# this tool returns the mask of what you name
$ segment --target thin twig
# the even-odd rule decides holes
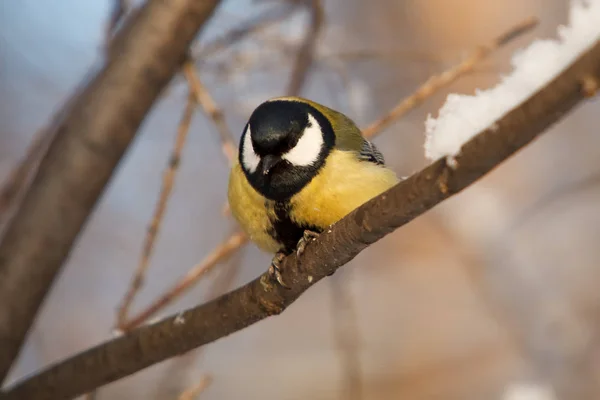
[[[243,256],[242,258],[244,248],[243,246],[239,248],[228,257],[229,261],[220,269],[220,273],[213,279],[204,299],[205,301],[209,301],[231,290],[241,270]]]
[[[289,84],[286,93],[293,96],[299,95],[314,61],[314,56],[317,40],[324,24],[324,11],[321,0],[306,0],[306,4],[310,12],[310,24],[303,42],[299,49],[296,57],[296,61],[293,67]]]
[[[197,383],[188,389],[183,392],[178,398],[178,400],[193,400],[197,398],[210,384],[212,382],[212,378],[208,375],[204,375]]]
[[[245,244],[248,240],[245,234],[241,232],[236,232],[225,241],[214,249],[205,259],[193,268],[179,281],[164,294],[157,299],[149,306],[119,326],[119,330],[128,331],[136,327],[144,322],[161,309],[173,301],[196,284],[198,280],[208,273],[214,267],[229,257]]]
[[[355,50],[332,51],[325,53],[320,53],[318,57],[328,60],[337,60],[347,62],[378,60],[397,60],[403,62],[407,61],[438,65],[444,62],[444,58],[439,54],[431,54],[427,52],[408,50],[388,51],[384,51],[377,49],[359,49]]]
[[[222,144],[222,150],[231,165],[237,154],[237,148],[233,139],[233,135],[227,126],[222,110],[220,109],[200,79],[193,62],[189,61],[184,64],[183,71],[189,86],[194,96],[197,103],[201,106],[205,113],[213,122],[219,134]]]
[[[142,252],[137,268],[131,281],[127,292],[118,310],[117,317],[117,326],[122,326],[128,318],[129,309],[135,297],[142,286],[147,269],[153,252],[155,241],[160,229],[167,207],[169,198],[175,182],[175,178],[180,164],[182,151],[185,145],[194,112],[195,102],[193,94],[190,92],[177,129],[177,133],[173,150],[167,167],[163,175],[162,185],[159,196],[150,225],[147,230]]]
[[[471,53],[464,61],[439,75],[435,75],[431,77],[418,89],[410,96],[404,99],[385,115],[364,129],[362,134],[366,137],[372,137],[379,133],[393,122],[420,104],[437,91],[453,82],[461,76],[473,70],[476,66],[479,63],[493,52],[523,34],[530,31],[539,23],[536,17],[530,17],[495,39],[489,44],[480,46]]]

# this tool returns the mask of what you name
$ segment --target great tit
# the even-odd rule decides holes
[[[308,240],[313,238],[356,208],[397,183],[398,179],[394,172],[385,167],[383,155],[374,145],[363,137],[360,130],[350,118],[321,104],[299,97],[281,97],[268,100],[254,110],[245,126],[240,141],[238,158],[231,169],[228,190],[228,199],[232,214],[252,241],[263,250],[275,254],[269,271],[283,287],[287,285],[281,279],[280,264],[284,257],[294,251],[302,252]]]

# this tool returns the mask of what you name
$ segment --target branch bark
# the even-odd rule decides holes
[[[154,324],[143,326],[126,335],[109,341],[54,365],[36,375],[17,384],[0,396],[0,400],[55,399],[66,399],[129,375],[153,364],[226,336],[268,317],[282,312],[311,286],[354,258],[360,251],[473,183],[530,142],[577,105],[589,94],[584,88],[584,82],[591,80],[600,81],[600,41],[583,54],[567,69],[534,95],[463,146],[461,154],[456,157],[457,166],[452,170],[444,159],[440,159],[357,209],[333,226],[307,247],[300,260],[293,254],[283,261],[283,279],[292,287],[288,290],[272,284],[266,273],[243,286],[214,300],[162,320]]]
[[[22,205],[8,226],[0,248],[0,383],[4,380],[19,351],[28,330],[41,303],[113,171],[160,92],[168,83],[185,59],[188,48],[198,31],[220,2],[219,0],[150,0],[133,14],[111,44],[110,57],[104,66],[87,84],[57,129],[55,138],[41,162],[39,170],[24,198]]]

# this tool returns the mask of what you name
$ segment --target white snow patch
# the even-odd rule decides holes
[[[475,95],[449,94],[436,119],[429,115],[425,123],[426,129],[425,154],[426,158],[433,161],[443,157],[451,158],[459,154],[463,144],[490,126],[545,85],[560,73],[580,55],[600,39],[600,0],[572,0],[570,9],[568,26],[558,26],[558,40],[542,39],[534,41],[526,48],[516,52],[513,56],[511,62],[513,70],[509,75],[503,77],[498,86],[485,90],[476,90]]]

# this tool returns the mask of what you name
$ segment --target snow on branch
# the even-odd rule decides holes
[[[484,90],[477,90],[474,95],[449,94],[436,119],[428,115],[425,125],[426,129],[425,157],[433,161],[445,156],[451,160],[460,153],[462,145],[488,126],[492,126],[495,122],[561,73],[580,55],[594,45],[600,37],[600,0],[573,0],[570,7],[569,24],[558,28],[558,39],[540,39],[533,42],[526,48],[515,53],[512,60],[513,71],[508,75],[504,76],[499,84],[492,88]]]

